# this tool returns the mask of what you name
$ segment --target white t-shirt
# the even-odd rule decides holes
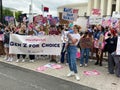
[[[79,42],[80,38],[80,34],[78,32],[77,34],[73,33],[75,34],[70,34],[73,39],[77,39],[77,42],[75,43],[76,47]]]

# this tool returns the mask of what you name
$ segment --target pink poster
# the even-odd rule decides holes
[[[41,72],[47,70],[47,67],[43,66],[41,66],[37,68],[36,71]]]
[[[107,18],[103,18],[102,23],[102,25],[103,27],[110,26],[112,22],[111,17],[105,17]]]
[[[99,16],[101,15],[101,10],[99,9],[92,9],[92,15]]]
[[[100,75],[100,72],[96,70],[91,70],[93,71],[84,71],[84,75],[89,76],[95,76]]]
[[[49,63],[43,66],[38,67],[36,70],[36,71],[41,72],[47,70],[48,68],[55,69],[62,69],[64,67],[62,65],[51,63]]]

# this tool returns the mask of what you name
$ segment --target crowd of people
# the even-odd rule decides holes
[[[81,27],[72,23],[71,23],[67,25],[50,25],[47,23],[43,25],[42,24],[40,25],[32,23],[28,25],[25,23],[19,23],[17,26],[13,25],[2,25],[4,24],[0,23],[0,35],[3,35],[2,39],[0,42],[0,55],[5,55],[4,61],[5,60],[10,62],[13,61],[13,54],[9,54],[9,48],[10,34],[12,33],[22,35],[38,35],[36,36],[43,35],[61,35],[61,38],[63,45],[62,44],[61,57],[59,63],[62,63],[67,62],[65,63],[69,65],[70,72],[67,76],[69,77],[73,75],[75,76],[76,80],[80,80],[78,73],[76,61],[76,54],[79,48],[80,50],[80,67],[86,66],[85,67],[89,66],[89,57],[92,57],[95,52],[96,56],[96,60],[95,65],[103,66],[103,53],[109,52],[108,53],[108,72],[111,74],[117,73],[116,74],[119,78],[120,76],[120,59],[119,55],[116,55],[117,41],[118,37],[120,34],[120,21],[119,23],[119,27],[115,28],[111,26],[105,27],[104,27],[101,25],[96,25],[88,26],[84,32],[81,32]],[[17,58],[16,62],[20,62],[20,57],[22,57],[22,62],[25,62],[26,60],[26,55],[22,54],[16,54]],[[34,62],[35,58],[39,55],[29,55],[30,62]],[[50,62],[54,62],[57,63],[55,55],[51,55],[51,59]],[[43,55],[42,55],[43,57],[45,56]],[[91,55],[90,53],[91,51]]]

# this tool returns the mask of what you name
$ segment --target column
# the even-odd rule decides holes
[[[116,11],[119,12],[120,12],[120,0],[116,0]]]
[[[93,7],[94,1],[95,0],[89,0],[88,3],[87,12],[87,16],[90,16],[91,15],[91,11]]]
[[[102,17],[104,15],[106,15],[106,10],[107,12],[106,8],[107,10],[106,6],[107,4],[107,0],[101,0],[100,9],[101,9],[101,13]]]
[[[107,15],[110,16],[111,15],[112,5],[112,0],[108,0],[107,9]]]
[[[100,7],[100,0],[94,0],[94,9],[99,9]]]

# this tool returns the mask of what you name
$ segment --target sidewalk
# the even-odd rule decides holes
[[[120,78],[116,77],[115,75],[111,75],[107,73],[107,67],[106,69],[107,62],[103,62],[103,66],[102,67],[98,66],[96,66],[94,65],[95,61],[96,60],[90,60],[89,66],[87,67],[79,67],[79,59],[78,62],[78,70],[80,78],[80,81],[76,81],[74,77],[69,77],[69,78],[66,76],[69,72],[69,70],[68,66],[64,65],[66,64],[59,64],[63,66],[63,68],[61,69],[53,69],[49,68],[46,70],[42,72],[39,73],[42,73],[47,74],[52,76],[66,80],[71,82],[78,83],[78,84],[87,86],[93,88],[100,90],[120,90]],[[48,59],[44,60],[38,60],[33,63],[27,62],[29,61],[22,63],[23,62],[16,63],[15,60],[12,62],[5,62],[7,61],[3,60],[3,57],[0,57],[0,62],[8,63],[14,65],[24,68],[29,69],[35,71],[36,71],[37,68],[44,65],[49,63],[49,60]],[[91,70],[96,70],[101,73],[100,74],[100,75],[87,76],[82,72],[87,71],[93,71]]]

